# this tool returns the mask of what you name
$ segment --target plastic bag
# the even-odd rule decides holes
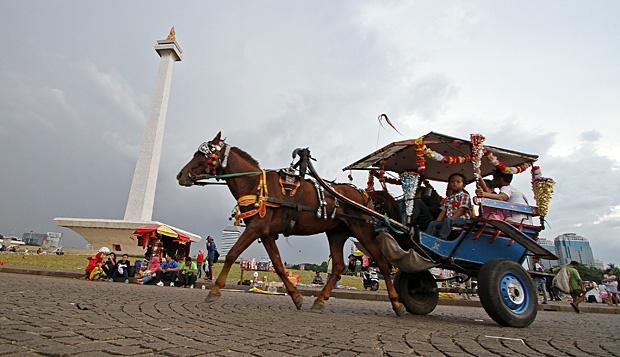
[[[561,291],[565,293],[570,293],[570,279],[569,274],[567,269],[567,265],[563,265],[553,279],[552,284],[552,286],[557,288]]]
[[[126,267],[127,266],[123,264],[119,264],[117,269],[119,274],[124,274],[124,270]]]

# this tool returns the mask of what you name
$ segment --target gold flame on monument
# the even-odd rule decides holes
[[[175,41],[175,37],[176,35],[175,31],[175,27],[173,26],[172,26],[168,35],[166,39],[168,41]]]

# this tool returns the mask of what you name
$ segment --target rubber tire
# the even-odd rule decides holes
[[[478,275],[478,293],[482,306],[490,317],[499,324],[503,326],[523,328],[529,326],[536,318],[538,307],[538,301],[535,287],[531,278],[523,268],[516,262],[504,259],[496,259],[490,261],[483,265]],[[517,313],[508,307],[502,299],[500,290],[501,286],[501,280],[508,273],[514,275],[521,281],[524,291],[526,300],[525,311]]]
[[[424,315],[428,314],[434,310],[438,304],[439,296],[436,282],[433,275],[429,271],[425,271],[417,273],[405,273],[400,271],[395,275],[394,284],[399,296],[400,301],[404,304],[407,311],[412,314],[417,315]]]
[[[379,288],[379,283],[377,282],[372,282],[370,286],[370,290],[373,291],[377,291]]]

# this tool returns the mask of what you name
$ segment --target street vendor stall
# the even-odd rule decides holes
[[[180,260],[190,255],[191,242],[199,240],[194,240],[188,235],[183,232],[174,229],[166,225],[151,225],[147,226],[139,227],[133,233],[132,239],[136,239],[138,246],[142,246],[146,250],[145,257],[149,258],[153,255],[158,255],[162,257],[167,255],[172,256]]]

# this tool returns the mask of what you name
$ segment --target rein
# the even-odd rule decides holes
[[[250,176],[257,175],[261,174],[261,171],[253,171],[251,172],[245,172],[237,173],[223,174],[217,175],[207,174],[197,175],[195,180],[198,181],[198,180],[211,179],[217,179],[215,180],[225,179],[237,177]]]

